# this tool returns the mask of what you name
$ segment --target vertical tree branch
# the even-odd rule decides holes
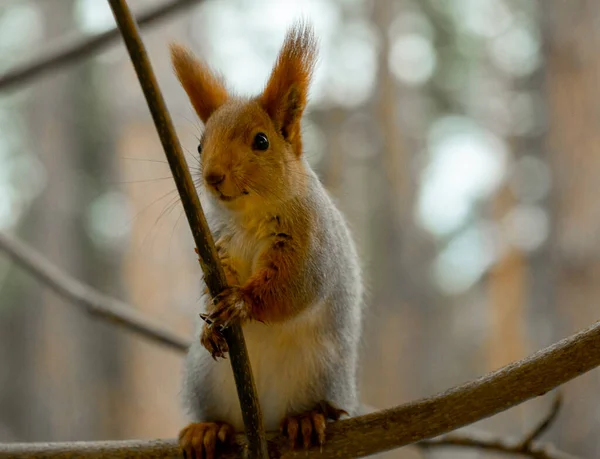
[[[137,27],[125,0],[108,0],[126,45],[162,143],[174,179],[198,250],[205,281],[211,294],[215,297],[227,287],[226,278],[218,258],[214,243],[179,142],[176,136],[174,128]],[[258,399],[245,343],[240,326],[234,325],[223,331],[229,347],[230,358],[248,440],[249,451],[251,459],[268,458],[266,439]]]

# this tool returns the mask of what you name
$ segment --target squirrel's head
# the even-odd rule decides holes
[[[316,56],[316,41],[311,27],[300,23],[289,30],[264,91],[256,97],[243,99],[229,94],[220,78],[204,63],[183,47],[176,45],[171,45],[171,56],[175,71],[195,110],[205,126],[199,147],[202,177],[205,187],[228,208],[245,208],[251,203],[259,205],[286,200],[299,192],[306,176],[302,162],[301,118],[307,101],[307,94]]]

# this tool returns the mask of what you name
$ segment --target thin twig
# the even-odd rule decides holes
[[[190,173],[180,144],[176,136],[174,127],[154,74],[137,26],[125,0],[108,0],[124,40],[154,121],[184,208],[198,251],[206,285],[214,298],[227,287],[226,277],[223,270]],[[224,335],[229,348],[229,356],[235,380],[248,442],[251,459],[268,458],[265,435],[261,412],[245,343],[240,324],[236,324],[224,330]]]
[[[552,405],[550,410],[548,414],[520,443],[520,447],[524,449],[528,447],[533,442],[549,429],[556,419],[558,415],[562,405],[562,397],[559,392],[555,397]]]
[[[189,345],[188,341],[168,330],[161,324],[149,319],[132,307],[117,299],[112,298],[97,291],[91,287],[82,283],[65,273],[32,248],[17,239],[0,233],[0,249],[7,254],[33,276],[70,301],[80,306],[87,312],[94,316],[108,321],[133,332],[147,339],[161,344],[181,352],[185,351]]]
[[[419,442],[416,446],[426,449],[433,447],[442,447],[451,446],[483,449],[483,450],[514,454],[529,457],[535,459],[575,459],[575,457],[556,449],[553,445],[535,442],[539,437],[550,428],[558,416],[562,403],[562,398],[560,393],[555,397],[551,408],[549,412],[531,431],[523,440],[517,441],[488,435],[473,433],[464,434],[458,433],[445,435],[434,439],[426,440]]]
[[[503,438],[487,435],[471,433],[460,434],[449,434],[435,439],[422,441],[415,446],[425,449],[440,447],[462,447],[472,449],[479,449],[492,452],[497,452],[527,457],[534,459],[577,459],[576,457],[556,449],[553,445],[534,442],[530,443],[525,449],[518,441],[513,441]]]
[[[5,90],[23,85],[49,72],[54,71],[92,55],[106,48],[118,39],[120,35],[118,29],[115,28],[90,37],[84,37],[75,41],[71,39],[66,43],[60,45],[52,50],[44,50],[43,54],[34,58],[30,61],[16,66],[0,76],[0,90]],[[166,18],[172,14],[182,11],[201,0],[172,0],[152,8],[145,12],[139,14],[138,22],[139,26],[147,26]]]

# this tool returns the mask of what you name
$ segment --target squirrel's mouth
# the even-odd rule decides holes
[[[221,193],[219,193],[219,199],[226,202],[230,202],[238,198],[238,196],[228,196]]]
[[[243,195],[245,195],[249,194],[249,192],[245,190],[242,190],[242,193],[238,195],[234,196],[228,196],[219,191],[219,199],[225,202],[229,202],[233,201],[237,199]]]

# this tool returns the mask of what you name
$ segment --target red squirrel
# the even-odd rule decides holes
[[[219,329],[237,321],[242,325],[267,431],[280,428],[292,447],[307,447],[324,442],[327,419],[336,420],[343,414],[354,415],[359,408],[356,378],[362,315],[362,280],[355,246],[344,219],[304,157],[301,125],[317,51],[316,41],[311,25],[297,23],[288,32],[265,89],[256,97],[241,97],[230,93],[220,78],[204,63],[183,46],[171,45],[172,62],[176,74],[205,128],[199,144],[201,184],[198,191],[230,285],[223,293],[205,304],[206,322],[198,321],[200,338],[191,345],[186,359],[183,396],[193,422],[182,430],[179,437],[180,445],[187,457],[214,459],[236,431],[243,431],[242,416],[229,363],[223,359],[228,348]]]

